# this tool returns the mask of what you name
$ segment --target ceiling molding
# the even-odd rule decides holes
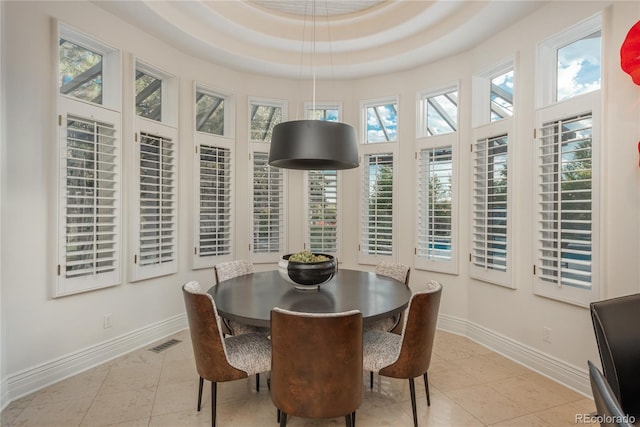
[[[405,70],[436,61],[468,50],[530,13],[544,3],[540,1],[459,1],[448,0],[416,1],[346,2],[344,10],[331,9],[331,2],[325,2],[327,10],[323,16],[315,16],[315,32],[312,17],[303,13],[306,1],[288,1],[268,9],[263,1],[176,1],[131,0],[127,1],[98,1],[94,3],[124,20],[181,50],[210,61],[242,71],[293,78],[309,78],[312,66],[318,79],[329,78],[350,79]]]

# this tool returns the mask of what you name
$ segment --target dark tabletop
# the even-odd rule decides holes
[[[209,289],[208,293],[214,298],[218,312],[223,317],[251,325],[269,327],[271,308],[278,307],[292,311],[322,313],[332,313],[356,310],[361,312],[365,323],[391,316],[406,308],[412,292],[403,282],[371,272],[339,269],[334,278],[330,281],[313,290],[300,290],[284,280],[277,270],[249,274],[223,281]]]

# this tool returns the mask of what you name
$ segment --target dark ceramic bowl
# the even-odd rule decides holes
[[[292,262],[288,260],[291,254],[283,256],[279,263],[279,269],[281,276],[293,284],[297,288],[303,289],[310,288],[316,288],[320,285],[325,283],[331,280],[335,274],[336,268],[336,261],[333,256],[325,254],[315,254],[327,256],[328,260],[314,263]]]

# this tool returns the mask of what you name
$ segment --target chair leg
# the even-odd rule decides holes
[[[351,416],[352,422],[352,427],[355,427],[356,419],[356,411],[352,412]]]
[[[199,388],[197,406],[197,411],[200,411],[201,409],[201,402],[203,387],[203,382],[204,380],[201,376],[199,379]]]
[[[280,409],[277,408],[277,421],[279,424],[281,417],[281,413]]]
[[[216,382],[212,382],[211,388],[211,392],[212,396],[211,395],[212,413],[212,424],[211,422],[212,427],[215,427],[216,423],[216,412],[217,390],[217,384]]]
[[[352,424],[352,414],[348,414],[346,415],[345,416],[345,426],[348,427],[353,427]]]
[[[256,375],[256,392],[259,392],[260,384],[260,375],[258,372]]]
[[[415,389],[415,385],[414,380],[415,379],[411,378],[409,380],[412,409],[413,415],[414,427],[418,427],[417,415],[416,402]]]
[[[286,427],[287,418],[287,414],[285,412],[281,411],[280,420],[280,427]]]
[[[428,379],[428,375],[426,371],[423,375],[423,377],[425,385],[426,395],[427,401],[427,405],[430,406],[430,397]]]
[[[370,371],[370,388],[373,389],[374,374],[373,371]]]

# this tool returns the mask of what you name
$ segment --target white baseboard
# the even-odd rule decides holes
[[[440,314],[438,318],[438,329],[464,336],[514,361],[551,379],[587,397],[591,397],[591,388],[587,368],[582,369],[498,333],[467,320],[451,316]]]
[[[0,385],[2,410],[12,401],[50,385],[168,336],[187,328],[186,314],[181,314],[79,351],[3,378]],[[584,395],[590,397],[591,391],[587,369],[581,369],[472,322],[456,317],[440,314],[438,320],[438,328],[442,330],[466,337],[512,360]]]
[[[3,377],[0,381],[0,412],[6,408],[9,404],[10,403],[8,389],[8,382],[6,377]]]
[[[56,359],[11,375],[2,384],[2,399],[3,409],[12,401],[52,384],[89,369],[158,340],[188,328],[186,314],[181,314],[89,347]]]

